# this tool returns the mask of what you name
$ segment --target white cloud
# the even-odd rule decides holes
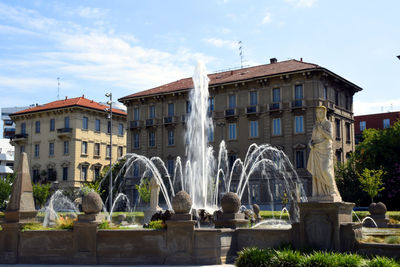
[[[264,17],[262,21],[262,24],[266,24],[271,22],[271,13],[267,12]]]
[[[104,16],[107,12],[106,10],[98,8],[84,7],[80,7],[79,6],[78,11],[79,16],[86,18],[91,18],[91,19],[95,18],[99,18],[104,17]]]
[[[393,100],[379,101],[368,101],[370,102],[364,101],[359,101],[355,100],[354,102],[354,106],[353,108],[355,115],[361,115],[377,113],[381,113],[391,111],[400,110],[400,99],[391,99]]]
[[[300,7],[305,8],[303,7],[309,8],[313,6],[317,1],[318,0],[284,0],[284,1],[293,5],[296,7]]]
[[[219,39],[217,38],[207,38],[202,40],[207,43],[217,47],[220,48],[238,49],[238,42],[236,41]]]

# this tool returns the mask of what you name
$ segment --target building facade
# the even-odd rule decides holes
[[[366,115],[354,116],[355,124],[354,129],[355,127],[355,137],[356,143],[362,141],[362,132],[366,129],[372,128],[381,130],[384,129],[391,127],[396,121],[400,120],[400,112],[387,112],[385,113],[370,114]]]
[[[209,144],[213,145],[214,151],[218,151],[220,141],[225,140],[228,150],[230,164],[238,158],[244,158],[248,148],[252,143],[262,144],[268,143],[284,151],[291,161],[309,193],[311,189],[311,179],[306,167],[309,150],[308,145],[315,120],[315,107],[322,105],[326,106],[328,111],[328,119],[332,122],[334,139],[333,145],[337,161],[343,161],[354,148],[353,94],[361,90],[361,88],[328,70],[317,65],[295,60],[279,62],[272,58],[270,64],[211,74],[209,86],[209,116],[213,116],[214,132],[209,134]],[[173,172],[175,158],[179,156],[185,160],[185,135],[187,115],[190,111],[189,92],[193,87],[192,78],[184,79],[118,99],[127,106],[128,120],[128,128],[127,151],[145,155],[149,157],[158,156],[164,160],[169,172]],[[250,181],[252,201],[259,203],[267,203],[266,185],[259,181]]]
[[[10,140],[11,139],[4,138],[0,139],[0,177],[4,177],[8,175],[8,174],[12,174],[14,169],[14,147],[11,145]]]
[[[9,115],[16,112],[26,109],[30,107],[7,107],[1,109],[1,119],[3,122],[3,138],[7,138],[10,139],[14,137],[15,133],[15,124]]]
[[[100,175],[103,167],[109,165],[110,155],[114,161],[126,154],[126,113],[118,109],[113,109],[112,130],[110,124],[108,107],[83,97],[60,100],[23,110],[10,115],[16,125],[16,134],[12,141],[15,147],[15,162],[19,160],[20,152],[27,152],[33,182],[48,181],[53,183],[54,187],[65,188],[76,188]],[[112,132],[112,149],[110,145],[110,136]]]

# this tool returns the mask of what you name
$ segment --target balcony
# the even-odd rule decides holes
[[[65,138],[71,138],[72,134],[72,128],[61,128],[57,129],[57,136],[62,139]]]
[[[248,106],[246,109],[246,114],[249,115],[255,114],[259,113],[259,106],[257,105],[253,106]]]
[[[237,115],[236,108],[232,108],[230,109],[226,109],[225,112],[225,117],[231,117]]]
[[[154,123],[154,119],[146,119],[146,127],[149,127],[154,126],[155,122]]]
[[[291,108],[293,109],[300,108],[304,108],[305,106],[305,101],[302,99],[297,99],[293,101],[292,102]]]
[[[130,125],[129,123],[130,129],[136,129],[141,127],[141,121],[139,120],[133,120],[135,121],[130,121]]]
[[[12,137],[12,142],[16,144],[19,144],[26,143],[28,136],[29,135],[25,133],[21,133],[19,134],[15,134],[13,138]]]
[[[164,125],[174,124],[178,122],[179,117],[173,116],[166,116],[168,117],[164,117]]]
[[[282,103],[280,102],[277,102],[269,104],[269,111],[278,111],[282,109]]]

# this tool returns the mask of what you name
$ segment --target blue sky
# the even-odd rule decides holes
[[[83,0],[77,1],[36,1],[0,0],[0,88],[1,92],[0,107],[21,106],[37,103],[43,104],[57,99],[57,77],[60,77],[60,98],[84,95],[96,101],[105,101],[104,92],[112,90],[114,99],[139,91],[192,75],[197,59],[205,61],[208,71],[212,72],[240,66],[240,60],[237,41],[242,41],[245,65],[255,65],[268,63],[270,58],[275,57],[279,60],[300,59],[325,67],[365,89],[355,96],[355,115],[400,109],[399,79],[400,61],[395,57],[400,54],[400,22],[399,17],[400,1],[338,0],[279,0],[257,1],[236,0],[184,1],[122,1],[118,0],[108,1]]]

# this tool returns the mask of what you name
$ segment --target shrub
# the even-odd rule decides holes
[[[363,257],[357,254],[349,254],[345,253],[347,254],[337,254],[336,261],[337,266],[344,267],[353,267],[364,266],[364,261]]]
[[[376,257],[372,259],[369,261],[367,266],[370,267],[398,267],[400,266],[395,260],[384,257],[376,256]]]
[[[158,220],[156,221],[150,221],[149,226],[150,229],[166,229],[166,225],[165,222],[164,224],[162,220]]]
[[[400,244],[400,236],[389,236],[385,238],[384,242],[390,244]]]
[[[275,255],[276,254],[269,250],[258,249],[260,248],[251,247],[253,248],[246,248],[239,252],[235,264],[238,267],[262,267],[271,266],[271,261],[272,259]]]
[[[41,207],[39,208],[43,207],[50,195],[51,184],[33,184],[32,189],[33,187],[33,192],[34,200],[37,206]]]
[[[37,223],[26,223],[28,224],[24,224],[21,226],[21,230],[22,232],[26,231],[30,231],[45,230],[49,230],[53,228],[47,228],[42,225],[43,224]]]
[[[336,266],[336,259],[330,254],[326,252],[323,252],[317,251],[312,254],[308,255],[304,258],[303,266],[306,267],[331,267]]]
[[[302,266],[303,258],[304,258],[299,251],[295,251],[290,249],[284,249],[280,251],[275,251],[276,255],[276,257],[272,258],[272,266],[287,267],[291,267]]]
[[[98,229],[104,230],[111,229],[110,222],[106,220],[102,222],[98,225]]]
[[[72,230],[73,228],[74,222],[77,220],[72,218],[60,216],[57,221],[57,227],[55,228],[59,229]]]

